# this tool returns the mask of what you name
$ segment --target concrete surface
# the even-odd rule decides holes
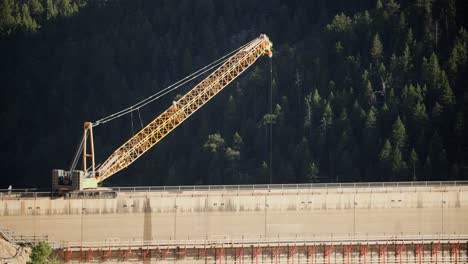
[[[123,240],[133,239],[144,240],[174,238],[178,239],[251,235],[288,236],[297,234],[314,236],[349,233],[369,234],[384,233],[435,233],[439,232],[448,233],[468,234],[468,186],[455,186],[453,187],[425,187],[338,189],[269,190],[174,192],[154,192],[120,193],[117,199],[93,199],[75,200],[41,198],[33,199],[4,199],[0,201],[0,224],[20,234],[27,235],[49,235],[52,241],[100,241],[116,239]]]

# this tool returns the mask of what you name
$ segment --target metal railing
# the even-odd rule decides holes
[[[0,225],[0,236],[5,240],[11,243],[22,245],[30,246],[42,241],[48,241],[48,236],[46,235],[23,235],[17,234],[14,232]]]
[[[468,181],[409,181],[405,182],[372,182],[350,183],[314,183],[292,184],[264,184],[242,185],[198,185],[176,186],[159,186],[107,187],[116,192],[173,192],[196,191],[243,191],[250,190],[255,191],[282,190],[286,191],[291,190],[328,189],[354,189],[377,188],[393,188],[416,187],[441,187],[464,186],[468,186]],[[52,193],[43,189],[30,188],[28,189],[15,189],[11,190],[5,189],[0,189],[0,199],[7,198],[27,198],[50,197]]]
[[[374,182],[352,183],[315,183],[293,184],[266,184],[244,185],[203,185],[181,186],[146,186],[124,187],[109,187],[116,192],[178,192],[187,191],[214,191],[218,190],[223,191],[250,190],[288,190],[311,189],[338,189],[345,188],[349,189],[364,188],[389,188],[412,187],[438,187],[461,186],[468,186],[468,181],[411,181],[407,182]]]
[[[189,248],[218,247],[226,247],[252,245],[256,246],[279,245],[331,244],[340,244],[345,243],[349,244],[366,243],[372,244],[387,243],[397,243],[401,244],[408,243],[453,242],[460,242],[464,243],[468,242],[468,229],[463,233],[379,233],[369,234],[365,233],[347,234],[324,234],[308,235],[304,234],[288,235],[271,235],[267,236],[257,235],[236,235],[232,236],[226,235],[197,236],[175,239],[169,237],[150,240],[130,240],[110,239],[99,242],[52,242],[52,246],[57,249],[63,248],[70,249],[107,248],[111,249],[152,247],[157,248],[170,248],[185,247]]]

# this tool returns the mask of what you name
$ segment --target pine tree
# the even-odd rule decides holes
[[[404,148],[406,141],[406,129],[404,125],[399,116],[398,116],[396,121],[395,122],[392,127],[392,145],[393,145],[395,149],[402,150],[402,148]]]
[[[425,127],[426,124],[428,120],[428,116],[426,112],[426,108],[424,103],[422,102],[418,102],[415,106],[411,112],[413,116],[413,118],[416,122],[416,127],[420,129]]]
[[[315,183],[319,182],[319,169],[315,162],[310,162],[307,167],[305,181],[308,183]]]
[[[310,129],[311,128],[312,120],[312,108],[311,104],[312,96],[310,92],[305,98],[304,101],[304,122],[304,126],[306,129]]]
[[[422,69],[422,80],[429,88],[430,89],[434,90],[440,87],[441,79],[441,71],[438,58],[436,54],[432,53],[430,58],[428,62],[426,58],[423,58]]]
[[[444,71],[442,71],[441,74],[441,90],[442,88],[441,95],[441,102],[443,106],[446,109],[452,109],[455,103],[455,98],[454,93],[449,84],[449,82],[446,75]]]
[[[326,133],[327,130],[330,129],[333,123],[333,113],[329,102],[327,102],[325,107],[324,110],[321,121],[321,127],[322,133]]]
[[[314,89],[314,93],[312,97],[311,105],[313,110],[316,111],[318,111],[321,107],[322,103],[322,99],[317,89]]]
[[[416,170],[417,165],[419,161],[418,156],[414,148],[411,151],[410,155],[410,159],[412,170],[412,181],[417,181]]]
[[[21,14],[21,24],[26,31],[28,31],[35,32],[38,27],[38,26],[35,20],[30,16],[29,7],[25,4],[22,5]]]
[[[370,52],[373,59],[376,64],[378,64],[381,60],[383,56],[383,45],[380,39],[380,37],[378,33],[376,34],[375,34],[373,39],[371,51]]]
[[[240,133],[236,132],[235,133],[233,137],[233,149],[239,151],[241,151],[242,148],[244,143],[243,144],[243,140],[242,137],[238,134]]]
[[[74,9],[72,5],[70,4],[70,0],[58,0],[57,5],[58,14],[61,16],[66,17],[67,17],[73,14],[74,13]]]
[[[409,46],[406,43],[405,46],[401,59],[401,63],[403,67],[402,71],[407,74],[409,73],[409,72],[413,67],[413,65],[411,63],[411,55]]]
[[[38,0],[30,0],[29,5],[30,10],[32,15],[36,17],[36,18],[41,15],[44,11],[44,9],[40,1]]]
[[[3,0],[1,1],[0,2],[0,34],[4,33],[5,34],[9,34],[12,30],[14,26],[16,23],[14,15],[14,11],[15,5],[14,0]]]
[[[400,177],[405,166],[404,163],[402,156],[402,154],[399,148],[394,148],[392,155],[392,166],[393,180],[399,180]]]
[[[442,115],[443,109],[441,105],[440,105],[437,101],[432,109],[431,116],[432,121],[437,124],[440,124],[442,121]]]
[[[382,176],[380,180],[388,180],[389,172],[391,170],[392,158],[392,147],[389,140],[387,138],[379,154],[380,167]]]
[[[380,9],[383,8],[383,4],[382,4],[381,0],[377,0],[376,5],[376,9]]]
[[[455,44],[450,54],[448,62],[449,68],[449,73],[451,77],[451,79],[455,79],[457,76],[460,70],[460,68],[463,69],[463,67],[467,68],[468,64],[468,56],[467,45],[466,41],[467,37],[466,38],[467,33],[462,29],[459,34],[459,36],[455,42]]]
[[[365,127],[368,129],[374,129],[376,127],[376,123],[377,119],[376,116],[375,109],[373,106],[369,111],[367,115],[366,124],[365,122]]]
[[[57,16],[58,15],[58,11],[56,6],[52,0],[46,0],[45,11],[46,9],[46,16],[47,20],[51,19]]]

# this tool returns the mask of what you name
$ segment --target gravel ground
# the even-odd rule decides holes
[[[31,249],[27,247],[22,247],[11,243],[0,238],[0,258],[1,264],[23,264],[27,263],[28,260],[29,262],[29,254],[31,253]]]

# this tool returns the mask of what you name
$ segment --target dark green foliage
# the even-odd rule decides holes
[[[427,180],[466,179],[468,172],[468,119],[468,62],[465,0],[425,0],[407,1],[385,0],[361,1],[322,0],[274,1],[266,5],[260,1],[237,1],[102,0],[0,0],[0,77],[2,90],[0,122],[4,125],[0,131],[2,180],[7,185],[49,187],[50,169],[67,168],[82,132],[82,122],[96,120],[147,97],[263,33],[267,34],[274,44],[272,81],[268,58],[262,58],[250,69],[128,169],[109,179],[105,185],[216,184],[250,183],[276,183],[350,181]],[[98,164],[143,125],[147,123],[188,90],[194,83],[119,120],[94,128]],[[270,80],[272,87],[272,112],[270,112]]]
[[[47,242],[43,241],[36,244],[32,249],[30,257],[30,261],[26,262],[29,264],[42,264],[57,263],[57,262],[53,260],[49,260],[49,257],[52,252],[52,248],[50,246]]]

